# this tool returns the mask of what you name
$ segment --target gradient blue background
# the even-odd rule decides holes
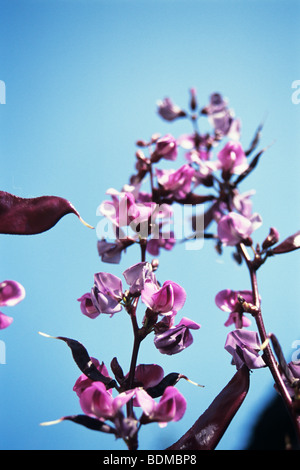
[[[0,79],[6,83],[6,104],[0,107],[1,189],[25,197],[56,195],[69,199],[88,222],[97,226],[96,210],[109,187],[121,188],[133,171],[136,140],[149,138],[154,132],[179,134],[191,130],[181,122],[170,126],[156,115],[156,101],[170,95],[182,108],[187,106],[189,88],[196,87],[201,104],[207,104],[210,93],[219,91],[227,97],[243,123],[242,143],[247,147],[259,123],[265,118],[261,147],[274,143],[261,160],[258,168],[242,185],[243,190],[255,188],[254,209],[262,215],[265,224],[255,233],[255,240],[261,242],[271,226],[276,226],[283,238],[299,230],[299,142],[300,106],[292,103],[292,82],[300,78],[299,43],[300,4],[295,1],[142,1],[0,0]],[[70,337],[82,341],[91,355],[108,364],[115,355],[126,371],[129,365],[132,341],[130,322],[124,312],[110,318],[104,315],[93,321],[81,314],[77,298],[90,289],[94,272],[106,270],[120,276],[123,270],[138,260],[138,251],[129,250],[119,266],[102,265],[96,250],[96,233],[80,224],[75,216],[67,215],[49,232],[29,237],[1,236],[0,279],[18,279],[26,288],[26,299],[13,309],[1,309],[15,318],[13,324],[0,335],[6,346],[6,364],[0,364],[0,449],[125,449],[122,442],[69,422],[43,428],[38,423],[81,412],[73,387],[79,372],[64,342],[41,337],[37,331]],[[154,347],[150,337],[142,346],[139,362],[158,362],[168,372],[177,371],[206,386],[202,390],[182,380],[177,387],[188,399],[188,410],[183,420],[162,430],[155,424],[145,427],[140,434],[140,449],[164,449],[182,435],[236,372],[223,345],[228,331],[223,324],[227,317],[214,304],[214,295],[223,288],[246,289],[250,287],[247,269],[234,265],[229,249],[220,259],[210,243],[205,241],[204,249],[197,252],[178,247],[171,253],[163,253],[160,259],[160,280],[173,279],[187,290],[187,302],[181,314],[200,322],[202,329],[194,333],[195,344],[179,355],[164,357]],[[299,252],[271,259],[259,272],[259,282],[267,330],[277,334],[288,359],[294,351],[293,342],[300,339],[299,302]],[[273,381],[267,369],[251,373],[251,388],[245,401],[217,449],[243,449],[256,417],[273,392]]]

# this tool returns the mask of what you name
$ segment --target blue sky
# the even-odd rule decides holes
[[[1,158],[1,189],[25,198],[52,194],[69,199],[88,222],[97,226],[96,210],[109,187],[121,188],[134,170],[135,141],[147,138],[156,132],[178,134],[191,131],[183,123],[167,124],[156,115],[156,101],[170,95],[180,106],[186,107],[191,86],[197,88],[200,103],[207,104],[210,93],[218,91],[225,95],[242,122],[242,143],[247,147],[259,123],[265,121],[261,146],[271,145],[256,170],[243,184],[243,190],[255,188],[254,207],[265,222],[255,235],[261,242],[271,226],[275,226],[283,238],[299,230],[299,138],[300,106],[292,103],[292,82],[300,79],[299,42],[300,5],[295,1],[184,1],[161,0],[1,1],[0,79],[6,84],[6,104],[0,106]],[[23,302],[6,313],[15,317],[10,328],[0,333],[6,347],[6,364],[0,364],[1,390],[1,449],[97,449],[124,448],[122,443],[69,422],[46,428],[39,426],[41,422],[80,412],[78,400],[72,389],[79,372],[65,343],[39,336],[38,330],[54,336],[67,336],[81,341],[91,354],[108,364],[115,355],[125,370],[129,365],[132,339],[128,318],[123,315],[102,316],[93,321],[81,314],[76,299],[90,289],[94,273],[103,270],[119,275],[138,259],[135,249],[128,252],[119,266],[102,265],[96,250],[96,234],[79,223],[75,216],[68,215],[49,232],[30,237],[1,236],[1,279],[16,279],[25,286],[27,294]],[[161,279],[173,279],[187,290],[187,301],[182,313],[200,323],[202,328],[194,334],[195,344],[178,356],[164,357],[156,351],[149,337],[141,351],[140,362],[157,362],[168,372],[179,371],[205,386],[203,390],[184,382],[178,387],[188,400],[188,410],[184,419],[161,430],[154,424],[145,428],[140,437],[141,448],[163,449],[180,437],[232,377],[234,370],[224,346],[227,331],[223,324],[226,319],[214,304],[214,295],[223,288],[248,289],[249,281],[245,268],[235,266],[229,252],[219,259],[212,245],[205,241],[204,248],[196,254],[178,246],[173,253],[163,253],[160,260]],[[258,272],[267,330],[277,335],[287,356],[293,353],[292,343],[300,338],[298,289],[299,281],[299,256],[297,252],[271,260]],[[273,381],[267,369],[252,373],[250,392],[220,444],[219,449],[242,449],[256,416],[272,393]]]

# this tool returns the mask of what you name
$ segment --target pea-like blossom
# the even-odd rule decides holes
[[[111,201],[107,200],[102,202],[97,211],[111,221],[114,226],[119,227],[130,226],[134,227],[134,224],[140,224],[148,221],[156,207],[156,203],[150,202],[138,203],[136,201],[134,193],[129,191],[122,191],[120,192],[110,188],[107,192],[111,197]]]
[[[165,281],[161,287],[157,284],[159,283],[148,280],[145,283],[144,288],[141,294],[142,301],[153,311],[160,314],[169,315],[176,314],[183,306],[185,302],[186,298],[186,292],[181,286],[176,283],[172,281]]]
[[[152,163],[153,162],[157,162],[161,159],[169,160],[173,161],[176,160],[178,152],[177,147],[176,139],[171,135],[170,134],[166,134],[165,136],[159,138],[156,142],[156,146],[151,158]]]
[[[98,254],[103,262],[114,264],[118,264],[120,262],[121,258],[122,252],[125,248],[124,244],[121,242],[123,241],[118,239],[114,242],[108,242],[105,240],[98,240],[97,245]]]
[[[155,277],[151,264],[147,262],[141,262],[132,266],[124,271],[123,275],[127,283],[130,287],[130,293],[134,295],[141,292],[144,288],[146,280],[154,281]]]
[[[144,424],[152,422],[158,422],[160,427],[165,427],[169,421],[178,421],[183,417],[186,410],[186,401],[182,394],[173,386],[167,386],[158,403],[148,395],[146,391],[142,389],[136,389],[136,398],[137,402],[143,411],[143,415],[139,420]]]
[[[221,167],[223,171],[235,174],[240,174],[244,172],[248,167],[247,158],[241,145],[239,142],[229,141],[231,142],[226,143],[222,150],[218,153],[217,157]]]
[[[215,130],[216,134],[222,137],[222,136],[226,135],[232,138],[238,139],[240,135],[240,124],[239,120],[234,118],[234,111],[228,108],[228,101],[222,97],[222,95],[218,93],[213,93],[210,97],[210,102],[208,106],[204,108],[205,114],[208,114],[208,119]]]
[[[226,289],[221,291],[216,295],[215,300],[216,305],[223,311],[229,313],[229,317],[225,323],[225,327],[234,324],[236,328],[243,326],[244,327],[248,327],[252,322],[243,314],[243,309],[241,303],[238,298],[239,294],[246,302],[253,303],[253,296],[252,291],[248,290],[235,291],[230,289]]]
[[[84,390],[92,385],[93,381],[84,374],[81,374],[74,384],[73,390],[78,395],[76,396],[80,397]],[[101,374],[108,378],[110,378],[110,376],[106,367],[104,363],[100,363],[96,358],[91,357],[91,360]]]
[[[101,382],[93,382],[90,386],[84,389],[81,393],[79,398],[81,407],[84,413],[90,416],[96,417],[99,419],[107,419],[114,420],[117,416],[122,407],[133,398],[135,405],[141,408],[142,414],[140,420],[142,424],[153,422],[158,422],[161,426],[165,426],[168,422],[181,420],[186,410],[186,400],[176,388],[171,386],[167,387],[164,392],[158,403],[142,388],[138,387],[121,393],[114,397],[110,391],[106,390],[105,385]]]
[[[167,121],[173,121],[178,118],[180,117],[184,117],[186,114],[178,105],[174,104],[172,100],[168,97],[161,100],[160,99],[157,103],[158,109],[158,113],[161,117]]]
[[[173,197],[177,199],[183,199],[191,190],[191,186],[195,171],[189,164],[185,164],[176,170],[166,170],[156,169],[156,175],[158,183],[162,189],[166,192],[168,196]]]
[[[121,279],[114,275],[109,273],[100,272],[94,275],[94,285],[91,292],[91,298],[93,303],[95,307],[99,313],[104,313],[112,315],[122,309],[120,302],[123,297],[122,283]]]
[[[229,212],[228,214],[222,216],[219,221],[217,229],[219,238],[221,242],[225,245],[230,246],[234,246],[243,241],[248,239],[251,235],[253,231],[259,227],[262,223],[262,220],[259,214],[254,214],[249,218],[247,218],[242,215],[238,213],[233,212]]]
[[[168,251],[172,250],[172,249],[176,243],[176,239],[173,231],[168,236],[162,233],[159,233],[159,237],[155,238],[150,238],[147,243],[147,251],[153,256],[158,256],[160,252],[160,249],[164,249]]]
[[[164,377],[164,372],[161,366],[154,364],[138,364],[135,370],[135,380],[137,383],[141,383],[144,389],[148,388],[153,387],[159,383]]]
[[[96,381],[82,391],[79,398],[81,407],[84,413],[91,416],[94,416],[100,419],[113,419],[119,410],[132,398],[131,394],[122,393],[114,397],[111,392],[107,390],[103,382]]]
[[[251,197],[255,194],[255,190],[251,190],[244,193],[240,193],[237,189],[233,191],[233,195],[231,203],[233,209],[234,209],[239,213],[245,217],[250,218],[252,214],[252,202]]]
[[[247,330],[243,329],[236,329],[228,334],[226,339],[225,348],[233,357],[233,363],[239,370],[244,364],[250,369],[254,369],[258,368],[265,367],[265,363],[259,352],[261,352],[259,339],[257,332]]]
[[[11,280],[5,280],[0,283],[0,307],[6,307],[6,306],[10,307],[14,306],[23,300],[25,296],[25,290],[23,286],[19,282]],[[4,329],[8,327],[12,322],[13,318],[1,312],[0,313],[0,329]]]
[[[86,293],[81,296],[81,297],[77,299],[80,303],[80,308],[82,313],[90,318],[95,318],[99,315],[99,311],[98,310],[94,305],[93,301],[92,300],[91,293]]]
[[[170,327],[169,329],[160,333],[156,334],[154,339],[154,343],[157,349],[163,354],[171,355],[179,353],[185,349],[193,343],[193,338],[190,329],[196,330],[200,328],[199,324],[185,317],[181,319],[178,325]]]

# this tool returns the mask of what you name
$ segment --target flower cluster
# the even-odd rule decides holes
[[[218,93],[211,95],[209,105],[198,109],[196,91],[191,89],[191,112],[182,109],[167,98],[158,103],[158,114],[168,122],[183,118],[191,120],[194,128],[192,133],[180,135],[177,139],[170,133],[162,136],[155,134],[148,140],[137,140],[136,171],[120,191],[112,188],[108,189],[107,193],[112,199],[101,202],[97,212],[104,217],[98,225],[98,251],[103,262],[119,263],[123,252],[130,245],[146,240],[146,251],[151,255],[158,256],[161,249],[172,250],[181,234],[176,235],[173,204],[197,206],[209,202],[210,206],[200,227],[191,234],[195,236],[207,236],[207,228],[213,222],[217,223],[213,235],[219,245],[236,246],[241,242],[251,245],[251,235],[263,223],[260,215],[252,212],[251,192],[239,193],[238,184],[255,166],[248,160],[255,147],[245,150],[240,141],[240,120],[236,119],[226,100]],[[206,118],[212,127],[212,132],[203,134],[198,131],[198,121]],[[105,233],[106,223],[110,222],[112,238]],[[184,158],[176,169],[173,164],[179,160],[180,156]]]
[[[96,213],[103,216],[97,227],[97,249],[102,262],[119,264],[125,251],[134,245],[140,248],[140,261],[123,271],[123,279],[111,273],[102,271],[94,274],[94,282],[90,290],[78,298],[82,314],[93,320],[103,314],[111,316],[126,312],[131,320],[134,339],[129,372],[125,375],[116,357],[110,363],[115,379],[110,376],[104,364],[89,356],[85,348],[78,342],[61,337],[72,350],[75,361],[83,373],[75,383],[74,388],[84,415],[65,418],[123,439],[130,450],[138,448],[137,434],[142,425],[155,422],[162,426],[182,418],[186,409],[186,401],[175,386],[180,378],[187,378],[179,373],[165,374],[158,364],[137,364],[139,349],[143,340],[150,334],[154,335],[154,345],[161,354],[172,355],[182,352],[193,343],[192,330],[200,329],[200,324],[184,316],[178,321],[179,313],[185,305],[187,291],[171,279],[160,283],[157,273],[161,250],[173,251],[179,238],[175,228],[175,208],[209,206],[200,214],[193,214],[188,221],[190,233],[189,239],[205,238],[214,241],[217,252],[221,255],[224,247],[231,247],[235,261],[246,264],[251,278],[251,289],[236,290],[225,288],[215,295],[215,305],[228,315],[224,326],[234,328],[228,333],[224,348],[231,356],[237,371],[233,379],[221,392],[201,418],[196,422],[197,436],[205,435],[205,443],[195,442],[194,427],[180,440],[177,448],[207,448],[207,442],[220,438],[248,391],[250,370],[269,367],[275,380],[276,385],[295,417],[293,406],[300,397],[300,377],[298,364],[286,364],[276,342],[278,364],[274,358],[265,331],[261,313],[261,300],[258,290],[256,272],[268,257],[300,248],[300,231],[289,237],[278,245],[279,233],[273,226],[261,244],[253,242],[253,234],[262,224],[262,218],[252,207],[253,190],[241,193],[239,185],[255,169],[264,149],[252,157],[259,141],[260,127],[248,149],[241,144],[241,123],[220,93],[211,94],[208,105],[202,107],[198,105],[196,89],[190,89],[189,109],[183,109],[167,97],[157,103],[157,114],[167,122],[185,119],[192,123],[192,131],[175,138],[170,132],[163,135],[155,134],[149,139],[136,141],[135,171],[121,189],[109,188],[106,192],[109,199],[102,201]],[[207,120],[212,131],[203,133],[201,120]],[[259,332],[249,330],[251,315],[255,320]],[[138,314],[138,308],[142,308],[141,320]],[[214,436],[206,436],[211,428]]]
[[[126,439],[132,438],[140,425],[156,422],[162,427],[166,426],[168,422],[180,420],[184,415],[186,408],[186,400],[182,395],[175,387],[170,385],[165,387],[157,402],[152,396],[155,388],[164,378],[164,372],[162,368],[155,364],[139,364],[135,370],[135,382],[133,388],[122,391],[122,387],[114,397],[113,390],[100,381],[92,381],[83,374],[78,378],[73,388],[79,398],[80,405],[84,413],[89,416],[101,421],[108,421],[114,424],[114,431],[116,436]],[[123,407],[128,404],[132,399],[134,408],[140,410],[140,416],[137,420],[136,413],[127,419]],[[97,368],[105,377],[110,378],[106,367],[96,359],[92,358],[93,363]],[[128,375],[122,379],[124,384],[128,379]]]
[[[155,134],[147,141],[137,140],[136,171],[120,191],[111,188],[106,192],[112,198],[101,203],[97,212],[113,225],[114,240],[102,238],[98,240],[98,252],[103,262],[120,263],[122,252],[137,242],[149,256],[159,256],[161,249],[173,250],[178,238],[174,228],[174,204],[181,207],[187,205],[198,206],[206,203],[210,205],[202,217],[193,217],[192,228],[194,237],[209,238],[215,241],[217,250],[221,253],[222,246],[234,247],[234,257],[240,261],[240,245],[252,246],[252,233],[263,224],[261,216],[252,210],[252,198],[254,191],[240,192],[238,185],[254,169],[261,152],[250,162],[250,157],[257,144],[257,137],[247,151],[241,143],[241,124],[229,107],[227,101],[218,93],[211,94],[208,106],[198,107],[196,89],[191,89],[190,111],[182,109],[169,98],[159,101],[157,110],[160,117],[169,123],[179,119],[191,120],[193,131],[175,138],[170,132],[162,136]],[[184,296],[179,287],[169,281],[160,287],[150,273],[148,264],[146,277],[138,281],[142,289],[136,291],[148,308],[145,314],[164,314],[164,319],[153,324],[153,315],[150,323],[155,332],[154,344],[162,353],[171,354],[181,350],[192,342],[191,330],[200,326],[185,318],[174,325],[174,309],[181,308]],[[92,318],[100,313],[113,314],[121,309],[124,301],[128,301],[128,296],[124,293],[121,280],[111,275],[100,273],[95,276],[95,285],[91,292],[81,298],[83,312]],[[217,306],[230,314],[225,326],[233,325],[237,328],[248,327],[251,323],[244,310],[238,296],[249,302],[253,301],[252,291],[233,291],[226,288],[215,297]],[[207,119],[213,132],[201,134],[198,129],[200,119]],[[130,286],[129,293],[134,294],[126,271],[123,275]],[[173,164],[179,160],[181,153],[184,160],[175,168]],[[145,184],[150,182],[149,187],[145,189]]]
[[[186,292],[181,286],[174,282],[169,280],[160,285],[153,270],[152,264],[148,262],[141,262],[126,269],[123,273],[127,285],[125,290],[121,278],[109,273],[101,272],[94,275],[94,284],[90,292],[83,295],[78,299],[82,313],[91,318],[95,318],[100,314],[107,314],[111,316],[125,308],[130,314],[134,303],[139,297],[145,306],[142,331],[144,336],[153,331],[155,335],[154,344],[161,353],[170,355],[178,353],[193,343],[193,339],[189,329],[199,329],[201,325],[185,317],[175,326],[175,316],[184,306],[186,298]]]

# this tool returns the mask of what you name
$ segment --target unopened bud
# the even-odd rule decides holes
[[[264,241],[262,245],[262,248],[265,249],[269,248],[275,244],[279,241],[279,234],[276,228],[271,227],[269,233],[269,234]]]

